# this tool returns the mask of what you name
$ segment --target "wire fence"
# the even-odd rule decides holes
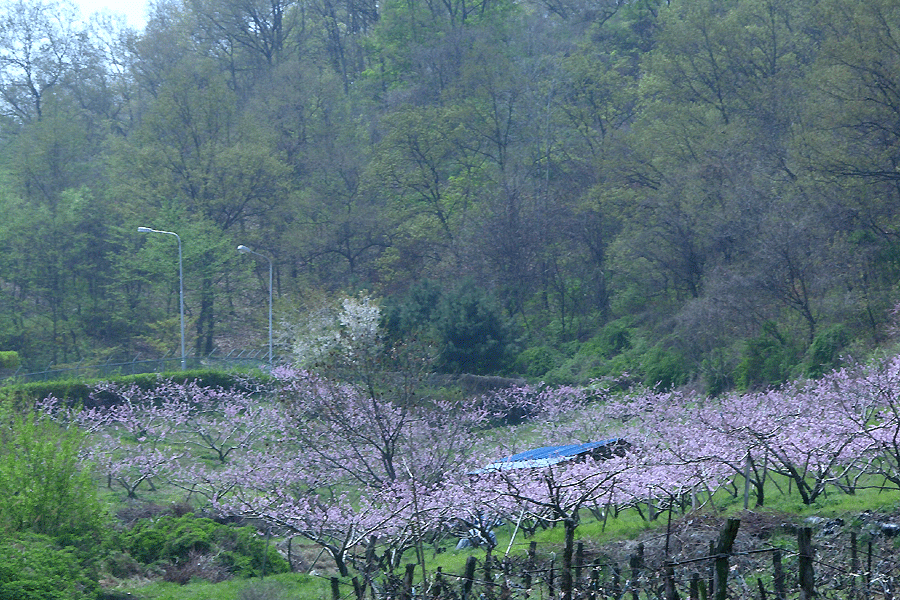
[[[130,359],[115,361],[114,356],[102,363],[82,361],[74,364],[60,365],[49,364],[47,368],[41,371],[25,372],[21,367],[14,372],[0,373],[0,385],[74,379],[100,379],[121,376],[182,370],[182,357],[166,355],[162,357],[146,358],[137,355]],[[262,367],[269,363],[268,349],[245,350],[231,350],[227,355],[214,351],[204,356],[185,356],[184,361],[184,369],[225,369]]]
[[[406,564],[405,575],[393,573],[353,578],[350,582],[331,577],[332,600],[366,600],[369,596],[381,600],[545,600],[565,598],[576,600],[685,600],[713,599],[748,600],[834,598],[853,600],[884,600],[896,598],[900,592],[900,559],[896,554],[897,537],[885,531],[867,535],[851,531],[813,534],[813,528],[801,527],[796,530],[796,543],[742,550],[732,545],[740,520],[728,521],[733,526],[732,539],[723,546],[723,536],[709,540],[708,551],[692,557],[671,558],[661,561],[645,556],[642,543],[622,562],[600,555],[588,556],[580,542],[575,553],[572,577],[565,578],[555,552],[538,557],[535,542],[531,542],[527,556],[496,557],[490,551],[482,558],[469,556],[463,573],[451,573],[438,568],[424,584],[416,575],[416,564]]]

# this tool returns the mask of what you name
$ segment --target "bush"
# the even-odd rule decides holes
[[[536,379],[542,377],[558,365],[559,361],[557,357],[558,353],[546,346],[538,346],[540,347],[529,348],[521,352],[515,360],[514,368],[516,372],[529,378]]]
[[[806,375],[813,378],[820,377],[838,367],[840,363],[840,353],[849,343],[850,337],[843,325],[838,324],[817,333],[806,353],[805,368]]]
[[[743,355],[735,373],[735,381],[738,387],[745,390],[761,387],[777,386],[787,381],[791,376],[793,370],[799,362],[797,350],[778,330],[774,323],[769,322],[763,326],[763,334],[747,341]]]
[[[20,363],[18,352],[13,351],[0,351],[0,369],[15,369],[19,367]]]
[[[103,528],[101,507],[96,495],[96,486],[90,475],[80,464],[80,451],[84,436],[78,429],[66,429],[47,418],[30,413],[25,415],[13,414],[3,415],[0,419],[0,496],[4,501],[0,513],[0,530],[11,532],[30,532],[51,536],[66,545],[95,548]]]
[[[428,337],[438,317],[438,309],[442,296],[442,291],[438,284],[428,280],[424,280],[412,286],[405,294],[389,298],[385,301],[382,311],[381,326],[385,333],[386,340],[391,347],[406,340],[424,335]]]
[[[99,587],[97,583],[80,563],[72,550],[59,547],[50,537],[31,533],[22,533],[0,540],[0,600],[88,600],[97,598]]]
[[[597,352],[602,356],[606,358],[611,358],[620,354],[626,351],[632,347],[632,326],[628,319],[620,319],[609,323],[603,327],[599,333],[588,344]]]
[[[471,281],[462,282],[456,289],[444,290],[431,281],[423,281],[410,288],[407,293],[387,300],[382,311],[381,326],[388,344],[393,346],[414,340],[433,340],[440,350],[438,369],[446,373],[463,373],[480,375],[501,373],[507,365],[507,334],[495,302]]]
[[[215,579],[223,571],[239,577],[262,576],[263,563],[267,574],[283,573],[289,571],[289,564],[270,543],[266,551],[265,539],[251,526],[238,527],[221,524],[209,519],[190,514],[177,517],[166,515],[154,520],[143,520],[122,535],[122,548],[137,560],[145,564],[164,563],[168,573],[185,577],[196,576]],[[203,567],[199,572],[188,569],[187,565],[199,565]]]
[[[665,349],[660,346],[654,346],[643,358],[642,363],[644,385],[662,390],[667,390],[685,384],[689,379],[689,371],[687,363],[682,354],[674,350]]]

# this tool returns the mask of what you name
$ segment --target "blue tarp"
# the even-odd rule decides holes
[[[541,447],[516,454],[485,466],[481,471],[520,469],[525,468],[537,468],[544,467],[568,460],[578,456],[591,453],[595,449],[610,445],[614,445],[621,440],[617,437],[606,440],[575,444]]]

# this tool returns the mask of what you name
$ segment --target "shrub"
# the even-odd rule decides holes
[[[689,378],[689,371],[686,361],[681,353],[670,349],[665,349],[659,346],[654,346],[643,358],[643,368],[644,376],[643,383],[648,387],[666,390],[685,384]]]
[[[14,413],[0,416],[0,498],[4,499],[0,514],[0,529],[9,532],[31,532],[50,536],[67,545],[94,546],[102,531],[102,510],[96,495],[96,486],[88,471],[82,468],[79,457],[84,435],[76,429],[66,429],[51,420],[28,413],[24,415]]]
[[[265,540],[250,526],[238,527],[218,523],[210,519],[189,514],[178,517],[166,515],[153,520],[142,520],[122,535],[122,548],[137,560],[146,564],[164,562],[173,581],[196,576],[212,579],[221,578],[221,573],[226,572],[239,577],[261,576],[264,562],[267,574],[287,572],[290,566],[271,543],[266,550]],[[198,570],[186,565],[199,565]]]
[[[438,284],[428,280],[423,280],[410,287],[405,294],[388,298],[385,302],[382,312],[381,326],[384,330],[387,342],[392,346],[416,336],[429,333],[438,317],[438,309],[442,296],[442,291]]]
[[[632,326],[628,319],[620,319],[609,323],[603,327],[599,333],[588,343],[594,351],[606,358],[611,358],[624,352],[632,347]]]
[[[819,377],[839,366],[841,358],[840,354],[850,341],[850,337],[843,325],[837,324],[819,332],[814,338],[806,354],[805,367],[806,375],[813,378]]]
[[[9,385],[2,388],[2,397],[8,401],[21,406],[27,406],[34,402],[51,396],[66,401],[67,405],[88,407],[113,404],[118,400],[115,396],[102,392],[94,394],[95,384],[101,381],[114,383],[120,386],[135,385],[144,390],[149,390],[159,385],[160,381],[166,379],[180,383],[194,381],[205,387],[220,387],[224,389],[246,389],[247,374],[230,371],[210,370],[193,370],[162,373],[148,373],[114,377],[91,381],[61,380]]]
[[[0,369],[16,369],[20,364],[19,356],[17,352],[13,351],[0,351]]]
[[[438,370],[448,373],[464,373],[480,375],[500,373],[507,364],[507,333],[494,300],[471,281],[465,281],[453,290],[440,289],[434,282],[424,281],[412,287],[406,294],[386,300],[382,316],[381,325],[390,346],[416,339],[434,340],[440,351]]]
[[[89,600],[97,597],[99,587],[79,561],[71,549],[60,548],[50,537],[31,533],[21,533],[14,536],[0,540],[0,600]]]
[[[789,341],[778,330],[776,324],[770,322],[764,325],[762,335],[747,341],[744,352],[735,372],[735,381],[739,388],[746,390],[758,387],[767,387],[780,385],[789,379],[794,368],[798,363],[798,352]]]
[[[536,379],[542,377],[558,365],[557,353],[547,346],[538,346],[540,347],[529,348],[521,352],[515,360],[514,368],[516,372],[530,378]]]

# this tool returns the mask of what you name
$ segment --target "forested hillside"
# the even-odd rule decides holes
[[[844,353],[864,354],[888,339],[900,264],[900,5],[891,0],[631,0],[158,0],[144,31],[130,31],[110,17],[83,22],[66,3],[17,0],[3,4],[0,32],[0,350],[16,350],[29,369],[125,354],[161,354],[178,349],[179,284],[176,239],[137,232],[138,226],[176,232],[183,243],[185,309],[191,353],[265,345],[270,256],[277,329],[301,322],[343,294],[379,297],[391,335],[403,339],[429,332],[441,349],[441,369],[578,381],[627,370],[637,381],[668,386],[700,381],[707,391],[760,386],[831,369]],[[242,243],[263,257],[239,254]]]

